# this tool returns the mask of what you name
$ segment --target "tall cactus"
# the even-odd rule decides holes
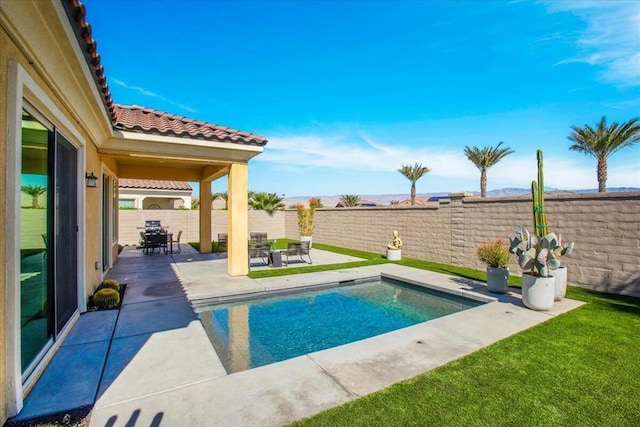
[[[548,234],[548,229],[545,210],[544,209],[544,186],[543,163],[543,155],[542,150],[538,149],[537,154],[538,182],[532,181],[533,214],[535,234],[541,238],[542,238]]]
[[[517,255],[520,267],[526,270],[530,269],[534,274],[547,277],[550,271],[560,267],[559,257],[571,253],[574,246],[573,242],[562,244],[561,236],[554,233],[549,233],[544,205],[544,191],[543,158],[542,150],[537,149],[538,182],[532,180],[533,217],[535,232],[532,236],[524,227],[517,226],[515,230],[517,234],[515,238],[510,239],[510,252]]]

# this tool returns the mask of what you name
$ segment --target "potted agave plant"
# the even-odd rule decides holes
[[[490,243],[482,243],[477,249],[478,258],[487,265],[486,269],[487,277],[487,287],[490,292],[499,293],[506,293],[508,288],[509,269],[508,266],[510,259],[510,254],[508,248],[504,246],[501,239],[497,239]]]
[[[525,306],[534,310],[548,310],[552,307],[557,294],[562,293],[563,297],[566,290],[566,270],[561,270],[559,257],[571,253],[574,246],[573,242],[563,244],[560,236],[553,233],[549,233],[544,208],[544,200],[543,167],[542,150],[537,150],[538,166],[538,183],[532,181],[533,211],[535,234],[530,234],[525,228],[518,226],[515,230],[517,236],[510,241],[510,252],[517,255],[520,267],[529,271],[522,274],[522,299]],[[562,286],[563,275],[564,277],[564,290],[556,292],[556,282],[558,279],[558,287]]]

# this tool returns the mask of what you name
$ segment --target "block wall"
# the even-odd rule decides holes
[[[140,239],[140,227],[144,226],[145,220],[160,220],[163,225],[168,226],[168,230],[176,236],[179,230],[182,230],[181,242],[199,242],[199,210],[119,210],[119,245],[136,245]],[[249,210],[249,232],[267,232],[269,238],[282,238],[285,234],[284,211],[271,214],[265,211],[259,211]],[[228,211],[224,210],[212,210],[212,240],[217,240],[217,233],[227,233]]]
[[[533,232],[532,209],[530,196],[480,199],[460,193],[425,207],[387,208],[324,208],[316,211],[314,241],[327,244],[384,254],[387,244],[393,239],[392,232],[397,229],[403,242],[403,256],[413,258],[480,269],[485,267],[476,257],[476,248],[481,243],[500,238],[507,244],[516,225],[523,225]],[[568,267],[568,277],[571,284],[609,292],[640,296],[640,192],[623,193],[547,195],[545,201],[550,231],[561,234],[564,241],[575,241],[575,250],[571,255],[562,258],[562,263]],[[120,214],[120,244],[136,244],[139,237],[138,227],[143,225],[145,219],[159,219],[174,232],[183,229],[183,242],[198,240],[198,211],[178,210],[134,211],[122,210]],[[267,232],[270,238],[285,237],[298,240],[297,215],[293,209],[272,214],[262,211],[249,211],[249,231]],[[227,232],[227,211],[215,209],[212,213],[212,232],[215,240],[218,233]],[[512,274],[520,275],[521,271],[514,257],[511,267]]]
[[[501,237],[507,245],[516,225],[523,225],[533,232],[532,206],[530,196],[507,198],[477,198],[461,193],[428,207],[388,208],[351,208],[321,209],[316,212],[314,238],[315,242],[375,252],[384,253],[387,244],[392,238],[392,230],[398,230],[403,242],[403,256],[479,269],[486,267],[477,259],[476,249],[479,244]],[[549,230],[562,235],[563,241],[575,241],[575,251],[561,260],[568,268],[568,277],[571,284],[602,291],[640,296],[640,192],[619,193],[546,195],[545,199]],[[298,238],[296,212],[292,210],[285,213],[286,238]],[[521,271],[514,257],[510,267],[512,274],[521,275]]]

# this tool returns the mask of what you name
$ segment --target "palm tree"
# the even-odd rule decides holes
[[[420,164],[416,163],[415,165],[403,165],[398,171],[408,179],[411,181],[411,205],[415,205],[416,189],[416,182],[424,175],[429,172],[431,172],[429,168]]]
[[[249,204],[254,210],[264,210],[272,213],[277,210],[282,210],[285,208],[285,204],[281,202],[284,198],[284,195],[278,197],[277,193],[253,192],[252,197]]]
[[[38,185],[26,185],[21,187],[21,191],[32,197],[32,208],[37,209],[35,208],[40,208],[38,200],[39,196],[43,194],[47,191],[45,187]]]
[[[344,195],[340,195],[340,202],[343,206],[344,207],[355,207],[360,205],[361,201],[360,196],[356,195],[353,195],[348,194]]]
[[[191,203],[191,209],[196,210],[200,208],[200,202],[199,198],[195,197],[193,197]]]
[[[224,209],[227,210],[228,208],[228,192],[224,191],[226,192],[217,192],[212,194],[212,201],[214,201],[219,198],[221,198],[225,201],[225,205]]]
[[[637,124],[639,118],[634,118],[620,125],[616,121],[607,128],[606,119],[603,115],[595,130],[588,125],[586,125],[582,128],[575,126],[571,126],[572,132],[567,138],[575,143],[569,149],[594,156],[597,160],[597,177],[599,185],[599,192],[606,192],[607,170],[607,160],[612,154],[625,147],[631,146],[640,140],[640,124]]]
[[[487,146],[481,149],[474,147],[470,147],[466,146],[464,151],[467,157],[481,172],[480,184],[481,190],[481,196],[483,199],[486,195],[487,179],[487,170],[503,158],[508,155],[515,152],[508,147],[502,148],[499,147],[504,143],[500,142],[496,147]]]

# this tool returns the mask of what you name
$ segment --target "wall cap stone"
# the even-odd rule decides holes
[[[640,200],[640,192],[631,192],[583,193],[549,193],[545,192],[545,201],[560,200],[582,200],[617,199]],[[525,194],[518,196],[494,197],[481,198],[477,197],[464,198],[463,203],[492,203],[515,202],[520,202],[524,200],[531,200],[531,195]]]

